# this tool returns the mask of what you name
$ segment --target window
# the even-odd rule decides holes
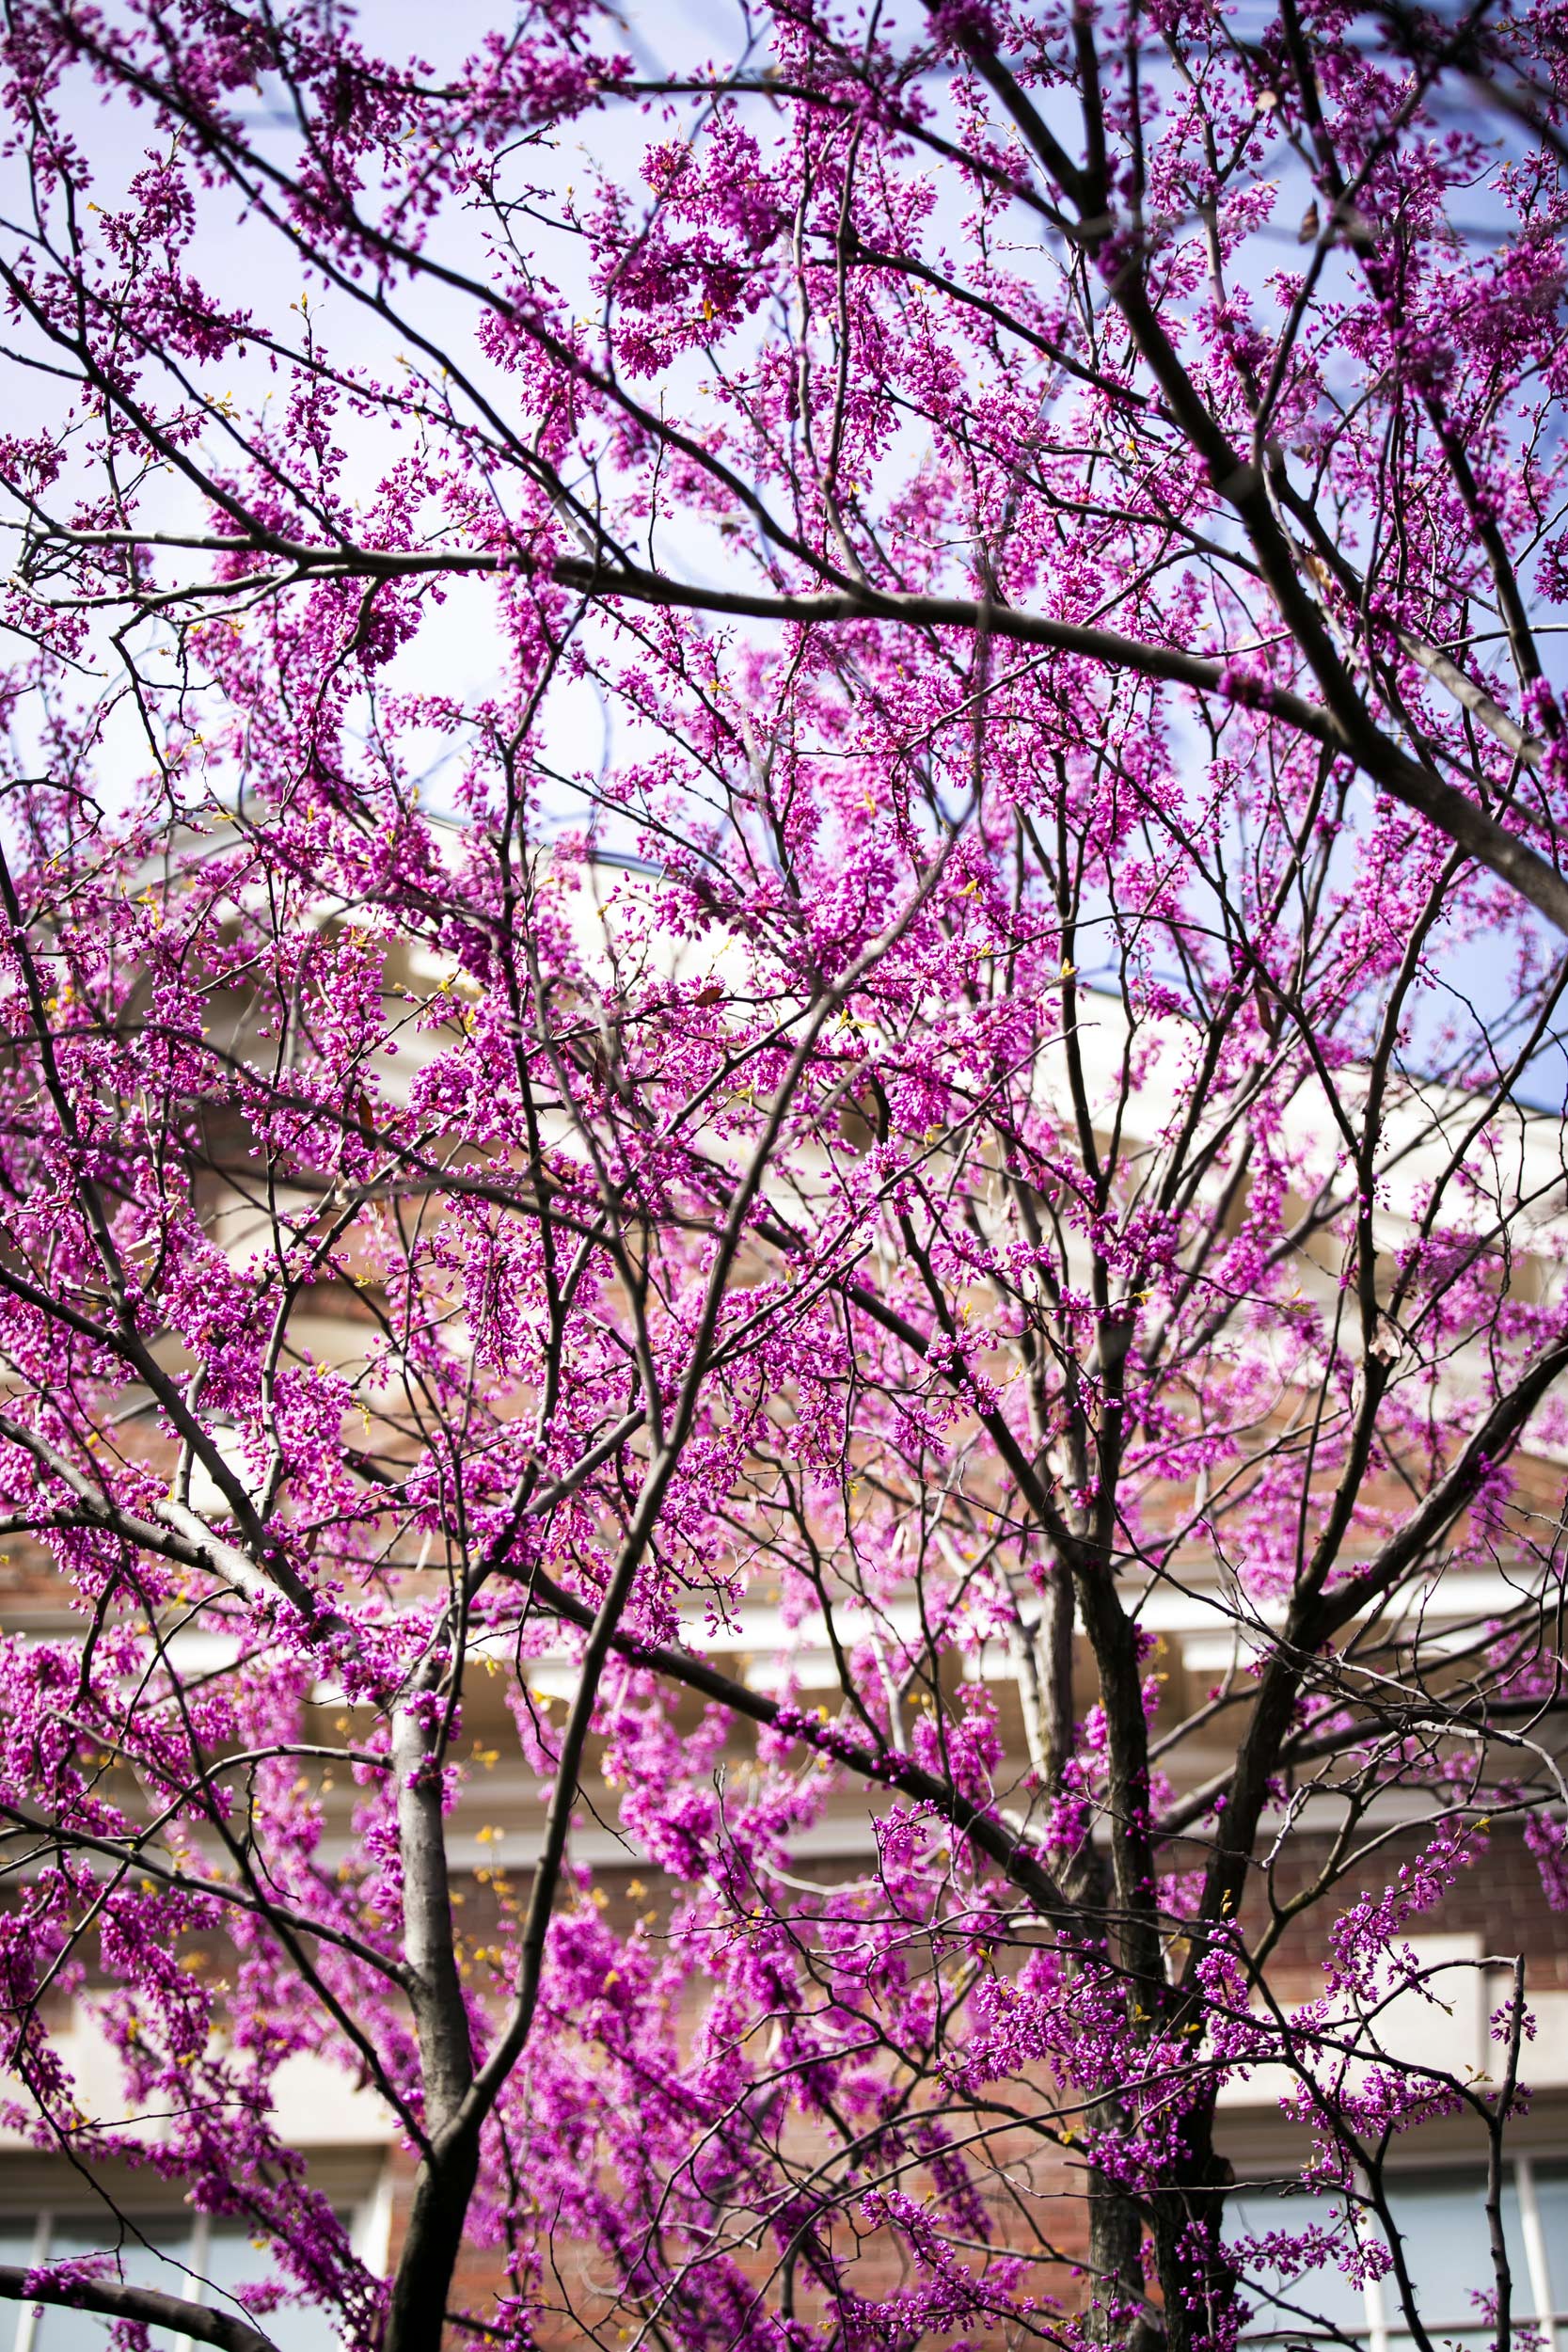
[[[264,2243],[259,2247],[244,2222],[183,2213],[131,2217],[135,2227],[119,2247],[119,2274],[126,2283],[150,2287],[220,2308],[239,2289],[275,2276],[275,2265]],[[32,2217],[0,2216],[0,2262],[27,2265],[115,2249],[117,2235],[101,2210],[91,2213],[56,2210]],[[112,2321],[103,2316],[55,2306],[42,2307],[0,2301],[0,2352],[103,2352]],[[317,2308],[294,2303],[258,2323],[294,2352],[338,2352],[338,2339],[326,2314]],[[150,2338],[158,2352],[190,2352],[190,2339],[156,2328]]]
[[[1474,2297],[1495,2291],[1483,2176],[1478,2169],[1462,2169],[1390,2175],[1387,2197],[1423,2326],[1433,2336],[1481,2352],[1493,2339]],[[1244,2340],[1259,2346],[1354,2340],[1372,2352],[1411,2352],[1412,2341],[1394,2277],[1371,2283],[1363,2293],[1333,2266],[1286,2281],[1268,2270],[1254,2273],[1246,2298],[1255,2308]],[[1516,2159],[1508,2166],[1501,2216],[1512,2279],[1513,2321],[1534,2323],[1550,2352],[1568,2350],[1568,2166]],[[1339,2207],[1329,2201],[1243,2188],[1229,2203],[1226,2235],[1232,2241],[1309,2222],[1330,2231],[1340,2218]]]

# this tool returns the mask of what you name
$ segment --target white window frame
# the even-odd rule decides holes
[[[1552,2301],[1554,2284],[1536,2189],[1535,2158],[1519,2153],[1505,2157],[1506,2177],[1510,2175],[1518,2198],[1521,2237],[1536,2316],[1514,2321],[1539,2333],[1543,2352],[1568,2352],[1568,2279],[1556,2281],[1557,2302]],[[1366,2316],[1365,2340],[1368,2352],[1412,2352],[1413,2341],[1400,2310],[1397,2284],[1372,2277],[1362,2290]],[[1272,2342],[1274,2333],[1289,2335],[1288,2325],[1271,2332],[1263,2310],[1255,2336],[1243,2336],[1241,2344]],[[1433,2179],[1446,2169],[1473,2175],[1476,2166],[1466,2165],[1419,2167],[1419,2178]],[[1469,2325],[1451,2316],[1437,2321],[1439,2331],[1451,2332]],[[1568,2268],[1567,2244],[1559,2255],[1559,2268]],[[1389,2176],[1389,2185],[1397,2191],[1401,2175],[1396,2169]],[[1243,2177],[1235,2184],[1243,2194],[1251,2184]],[[1555,2164],[1560,2160],[1549,2153],[1544,2160]]]
[[[192,2299],[204,2301],[205,2269],[211,2243],[211,2218],[205,2212],[183,2210],[179,2217],[191,2224],[189,2267],[197,2276],[191,2289]],[[35,2268],[46,2262],[51,2234],[57,2224],[76,2219],[76,2211],[47,2206],[40,2208],[35,2224],[32,2264]],[[18,2325],[12,2352],[32,2352],[42,2312],[40,2305],[24,2300],[18,2305]],[[138,2214],[134,2218],[157,2225],[170,2217],[174,2209]],[[174,2339],[173,2352],[196,2352],[192,2337],[182,2333]]]
[[[392,2185],[389,2167],[382,2164],[369,2195],[345,2201],[353,2251],[373,2271],[385,2270],[390,2236]],[[194,2276],[189,2288],[190,2299],[207,2305],[206,2271],[211,2249],[213,2216],[182,2204],[142,2207],[139,2203],[125,2217],[134,2223],[157,2227],[175,2221],[189,2232],[189,2253],[182,2258]],[[47,2261],[51,2235],[57,2226],[74,2224],[89,2208],[48,2202],[40,2205],[35,2215],[30,2266],[40,2267]],[[13,2304],[18,2319],[11,2352],[33,2352],[43,2310],[24,2298]],[[173,2336],[171,2352],[201,2352],[201,2347],[186,2333]]]

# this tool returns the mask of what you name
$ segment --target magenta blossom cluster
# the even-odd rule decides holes
[[[1430,2341],[1386,2175],[1437,2120],[1501,2183],[1532,2028],[1524,1960],[1481,1956],[1491,2062],[1435,2063],[1417,2026],[1445,1994],[1423,1949],[1469,1872],[1521,1843],[1553,1909],[1568,1900],[1560,1746],[1567,752],[1563,710],[1568,56],[1560,12],[1279,2],[1243,29],[1215,4],[766,6],[726,57],[577,0],[392,56],[334,0],[11,0],[0,27],[6,664],[0,685],[0,2029],[1,2120],[98,2203],[101,2252],[0,2275],[0,2296],[260,2352],[319,2307],[358,2352],[626,2342],[671,2352],[848,2352],[994,2344],[1229,2352],[1273,2292],[1306,2328],[1341,2272]],[[407,2188],[383,2277],[282,2122],[301,2073],[372,2102]],[[128,2170],[264,2249],[238,2296],[139,2285],[114,2185]],[[1236,2223],[1226,2115],[1248,2098],[1278,2122],[1278,2227]],[[1522,2295],[1500,2222],[1478,2307],[1505,2352]]]

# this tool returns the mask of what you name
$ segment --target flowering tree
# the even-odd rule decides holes
[[[1490,2164],[1489,2325],[1511,2340],[1501,2167],[1528,2016],[1512,1954],[1488,2077],[1411,2060],[1391,2021],[1434,1993],[1406,1938],[1494,1824],[1522,1823],[1552,1901],[1568,1900],[1552,1710],[1560,1696],[1562,1175],[1558,1083],[1568,771],[1541,614],[1568,596],[1561,421],[1566,43],[1557,12],[1282,5],[1250,39],[1221,7],[770,8],[724,59],[654,59],[641,28],[556,0],[439,63],[372,56],[329,0],[7,0],[7,620],[0,1497],[12,1552],[45,1563],[77,1629],[0,1648],[1,1971],[11,2124],[82,2167],[127,2154],[273,2242],[289,2288],[386,2352],[436,2352],[449,2313],[478,2342],[793,2347],[1002,2341],[1228,2347],[1267,2278],[1298,2331],[1323,2265],[1384,2279],[1428,2352],[1384,2164],[1422,2121],[1459,2115]],[[376,2089],[419,2167],[394,2276],[372,2279],[274,2121],[273,2077],[308,2050]],[[544,1803],[531,1864],[454,1909],[450,1838],[476,1774],[465,1693],[498,1670]],[[1261,2239],[1227,2229],[1217,2097],[1262,2066],[1309,2134],[1312,2202]],[[289,2318],[134,2287],[111,2260],[0,2276],[0,2290],[256,2352]],[[572,1846],[590,1782],[667,1897],[640,1919],[604,1906]],[[71,1992],[117,2048],[131,2122],[87,2117],[52,2017]],[[1195,1595],[1236,1658],[1211,1690],[1167,1684],[1150,1619]],[[1314,1908],[1330,1962],[1319,1998],[1286,2001],[1269,1963]],[[1502,1568],[1513,1597],[1435,1624],[1446,1573]],[[497,2248],[506,2291],[468,2310],[452,2280],[464,2243]],[[789,1631],[771,1677],[732,1655],[764,1601]],[[855,1809],[863,1861],[814,1868],[808,1834]],[[330,1778],[356,1788],[350,1859],[324,1845]],[[543,1654],[573,1665],[563,1719],[536,1696]],[[829,1660],[831,1704],[788,1668],[802,1646]],[[987,1667],[1004,1656],[1022,1706],[1004,1718]]]

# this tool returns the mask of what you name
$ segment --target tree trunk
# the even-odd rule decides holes
[[[1089,2177],[1089,2260],[1095,2281],[1096,2306],[1088,2328],[1093,2342],[1124,2352],[1157,2352],[1164,2338],[1159,2316],[1148,2302],[1141,2254],[1144,2225],[1137,2206],[1121,2186],[1092,2170]],[[1101,2102],[1089,2106],[1086,2121],[1095,2134],[1127,2128],[1127,2119],[1112,2102]]]
[[[1224,2250],[1222,2233],[1226,2196],[1235,2177],[1228,2162],[1216,2154],[1212,2143],[1212,2099],[1182,2119],[1170,2184],[1156,2196],[1153,2227],[1157,2270],[1164,2311],[1164,2339],[1169,2352],[1208,2352],[1230,2339],[1238,2273]]]
[[[393,2281],[383,2352],[441,2352],[451,2282],[478,2171],[479,2143],[477,2131],[421,2163],[417,2176],[409,2225]]]

